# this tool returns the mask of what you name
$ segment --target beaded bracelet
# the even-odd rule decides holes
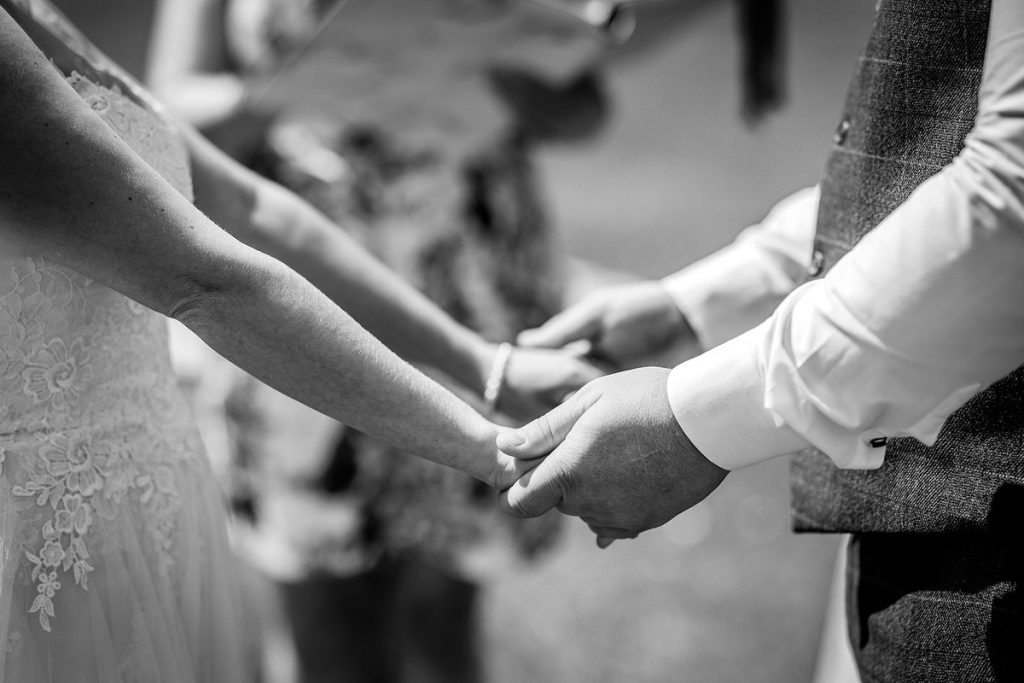
[[[490,372],[485,384],[483,395],[485,405],[490,415],[495,412],[497,403],[503,384],[512,349],[512,345],[508,343],[501,343],[498,347],[493,358]]]

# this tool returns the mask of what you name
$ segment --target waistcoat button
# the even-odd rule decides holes
[[[815,277],[821,274],[824,266],[825,257],[821,250],[815,249],[812,255],[811,263],[808,267],[807,272],[811,277]]]
[[[849,119],[844,117],[838,125],[834,133],[833,139],[835,144],[838,146],[842,146],[845,142],[851,125]]]

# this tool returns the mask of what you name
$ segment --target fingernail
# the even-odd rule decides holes
[[[509,431],[500,433],[497,438],[497,444],[499,449],[514,448],[520,447],[526,443],[526,438],[518,431]]]

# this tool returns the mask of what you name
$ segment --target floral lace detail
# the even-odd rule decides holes
[[[51,632],[57,615],[56,597],[70,589],[86,590],[104,552],[117,551],[120,535],[103,533],[105,528],[126,528],[141,540],[142,559],[158,575],[170,577],[174,561],[175,532],[181,510],[179,476],[200,461],[202,450],[171,370],[165,318],[99,284],[42,258],[0,253],[0,477],[10,485],[8,499],[0,498],[0,506],[20,519],[14,539],[2,539],[18,554],[17,575],[34,597],[24,603],[44,631]],[[103,88],[74,73],[67,80],[81,97],[129,146],[187,197],[192,195],[186,150],[170,124],[114,89]],[[16,646],[9,636],[7,648]]]
[[[89,357],[80,338],[72,342],[70,350],[64,340],[56,338],[51,340],[31,358],[26,361],[27,368],[23,371],[24,389],[27,393],[32,394],[37,404],[50,404],[55,410],[66,411],[68,407],[68,401],[78,397],[83,387],[91,379],[92,371],[88,365]]]
[[[90,353],[86,350],[91,336],[87,320],[94,317],[91,304],[80,290],[80,285],[88,281],[64,269],[48,265],[40,259],[26,259],[7,272],[12,288],[0,298],[0,381],[6,386],[17,384],[21,395],[29,399],[33,410],[19,410],[19,398],[9,395],[4,397],[0,416],[8,419],[0,425],[0,433],[59,426],[69,419],[69,413],[93,378]],[[60,336],[59,331],[74,323],[80,323],[74,337]]]
[[[50,631],[49,619],[55,616],[53,597],[62,587],[57,573],[71,571],[75,585],[88,590],[88,575],[93,569],[85,541],[97,518],[112,520],[124,512],[126,499],[132,492],[135,504],[144,510],[144,518],[151,521],[149,530],[161,574],[167,575],[173,562],[172,543],[175,518],[179,499],[175,475],[169,466],[140,463],[131,451],[98,441],[90,441],[79,429],[45,440],[35,451],[38,457],[31,459],[24,484],[14,486],[12,491],[15,496],[32,498],[37,506],[50,506],[54,516],[43,524],[40,542],[34,551],[26,547],[23,555],[31,566],[31,581],[37,585],[38,594],[28,611],[38,614],[42,629]]]

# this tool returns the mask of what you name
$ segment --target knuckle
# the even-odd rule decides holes
[[[523,500],[513,500],[510,498],[503,501],[503,508],[504,512],[514,517],[525,518],[531,516],[529,515],[528,504]]]
[[[535,422],[539,438],[546,443],[555,443],[557,435],[549,417],[545,416]]]
[[[555,472],[553,476],[553,482],[564,498],[574,489],[576,477],[570,468],[566,467],[559,467]]]
[[[538,497],[525,497],[520,501],[519,506],[520,516],[524,518],[531,518],[538,517],[545,513],[549,508],[544,506]]]
[[[600,376],[592,379],[582,386],[575,396],[581,401],[590,402],[599,397],[608,381],[607,376]]]
[[[513,514],[520,518],[529,518],[534,516],[531,506],[528,503],[522,502],[512,507]]]

